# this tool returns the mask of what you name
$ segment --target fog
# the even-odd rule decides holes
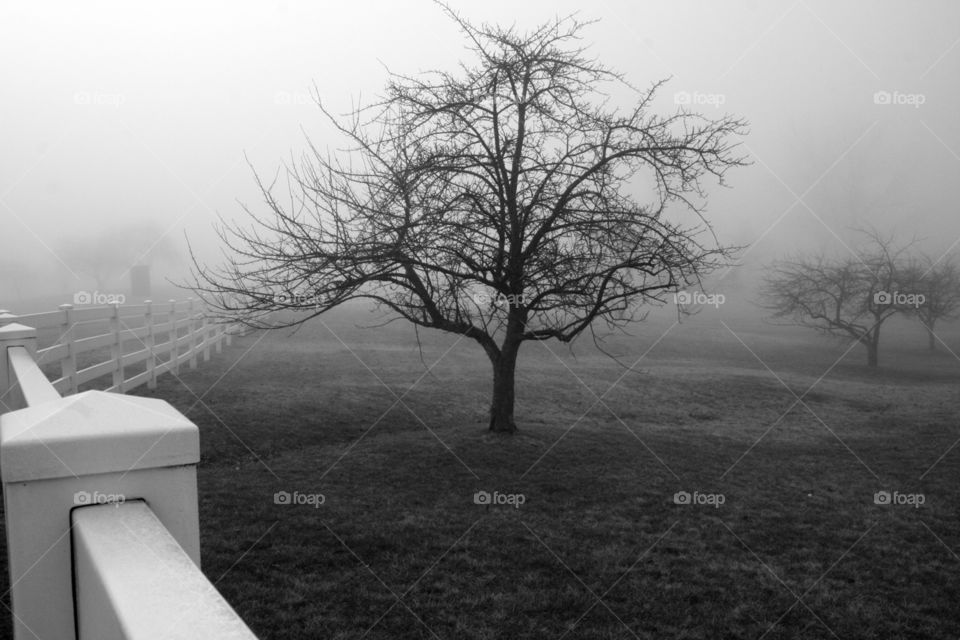
[[[310,97],[313,87],[335,113],[377,96],[390,70],[410,74],[433,68],[451,69],[465,54],[462,36],[434,3],[424,0],[403,2],[123,3],[6,3],[0,10],[0,117],[4,123],[0,157],[0,300],[6,306],[26,304],[31,296],[69,293],[94,286],[123,287],[127,269],[117,270],[106,285],[85,272],[77,255],[103,241],[124,245],[124,261],[153,264],[155,279],[182,277],[187,263],[186,236],[203,258],[215,260],[218,249],[212,226],[218,215],[230,220],[242,215],[241,202],[257,209],[260,199],[250,168],[271,177],[281,162],[305,149],[305,133],[321,148],[339,143]],[[729,189],[712,186],[708,216],[722,242],[746,245],[736,282],[748,287],[761,264],[797,250],[844,251],[853,227],[871,225],[905,238],[917,236],[935,256],[951,249],[960,237],[954,194],[960,163],[957,81],[960,76],[960,6],[951,2],[902,3],[886,2],[611,2],[451,2],[468,19],[529,26],[576,11],[583,20],[597,20],[586,31],[591,53],[639,87],[670,77],[655,106],[660,113],[671,113],[683,102],[707,115],[729,112],[750,121],[744,148],[753,164],[729,174]]]

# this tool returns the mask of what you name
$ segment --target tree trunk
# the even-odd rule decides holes
[[[513,344],[507,343],[501,350],[499,355],[493,362],[493,390],[490,411],[489,431],[500,433],[512,433],[518,430],[514,421],[515,389],[515,372],[519,347],[519,343]]]
[[[879,341],[876,335],[872,339],[868,339],[865,343],[868,353],[868,367],[875,368],[878,366],[878,349]]]

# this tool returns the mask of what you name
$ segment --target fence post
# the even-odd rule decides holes
[[[113,334],[113,343],[111,346],[111,358],[116,365],[113,372],[113,386],[117,392],[121,393],[125,392],[124,385],[123,346],[121,335],[120,308],[118,303],[113,303],[113,310],[110,321],[110,327]]]
[[[171,325],[170,329],[169,338],[171,342],[171,370],[176,376],[179,372],[179,331],[176,325],[176,301],[170,298],[169,302],[170,306],[169,317],[169,321]]]
[[[187,326],[189,338],[188,345],[190,356],[189,361],[189,365],[191,369],[197,368],[197,353],[199,344],[198,337],[197,321],[195,317],[195,301],[192,297],[188,299],[188,315],[189,321]]]
[[[79,394],[0,415],[0,475],[3,485],[14,639],[76,639],[71,528],[71,513],[107,503],[143,500],[186,553],[199,567],[199,536],[196,473],[199,451],[198,427],[163,400],[86,390]]]
[[[67,356],[61,360],[61,375],[69,382],[69,392],[73,394],[78,393],[77,374],[77,361],[76,357],[73,304],[64,304],[57,307],[63,312],[64,316],[61,326],[61,340],[63,340],[67,350]]]
[[[147,385],[148,389],[156,389],[157,383],[155,343],[155,332],[154,319],[152,309],[152,300],[145,300],[145,323],[147,330],[147,334],[145,337],[145,346],[149,351],[146,361],[146,369],[148,373],[148,378]]]
[[[0,412],[16,410],[25,406],[24,400],[16,382],[8,356],[8,349],[15,347],[25,347],[35,358],[37,345],[36,329],[16,323],[11,323],[0,327]]]
[[[222,345],[224,338],[224,332],[221,324],[216,323],[212,323],[215,348],[216,353],[222,353]]]
[[[210,343],[214,336],[212,325],[208,323],[206,313],[203,313],[201,320],[201,327],[203,346],[203,358],[204,362],[208,362],[210,359]]]

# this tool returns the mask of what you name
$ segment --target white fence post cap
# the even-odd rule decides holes
[[[78,476],[195,464],[199,462],[199,437],[197,427],[166,401],[97,391],[87,391],[55,401],[0,415],[0,472],[4,483]]]
[[[5,340],[18,340],[26,338],[35,338],[37,334],[36,329],[14,322],[0,327],[0,341]]]

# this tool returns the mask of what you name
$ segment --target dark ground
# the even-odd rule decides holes
[[[674,327],[666,314],[611,345],[629,365],[650,349],[631,374],[584,345],[571,352],[558,344],[526,344],[521,353],[517,414],[521,432],[509,438],[485,432],[489,367],[478,347],[450,336],[423,333],[426,373],[410,329],[399,325],[363,331],[342,313],[300,330],[249,335],[197,370],[164,376],[155,393],[142,388],[133,393],[166,398],[200,426],[202,453],[199,477],[203,570],[261,638],[940,638],[960,635],[960,533],[958,529],[960,362],[944,350],[928,356],[922,332],[907,325],[902,340],[891,334],[878,371],[865,368],[863,348],[836,343],[806,332],[705,313]],[[475,491],[524,495],[521,507],[476,505]],[[874,493],[924,494],[923,506],[875,505]],[[277,491],[324,496],[323,506],[274,504]],[[677,491],[722,496],[722,506],[674,504]],[[10,629],[9,612],[3,608],[0,629]]]

